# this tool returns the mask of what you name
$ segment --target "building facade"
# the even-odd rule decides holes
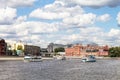
[[[52,56],[50,53],[49,54],[47,48],[41,48],[40,50],[41,56],[48,57]]]
[[[75,45],[69,48],[66,48],[65,50],[66,56],[80,56],[80,57],[88,55],[102,56],[107,56],[108,54],[109,47],[107,46],[103,46],[89,45],[84,46],[80,45]]]
[[[65,49],[66,56],[80,56],[81,54],[81,52],[82,46],[78,45],[71,47]]]
[[[4,39],[0,39],[0,55],[6,55],[6,51],[7,45]]]
[[[40,52],[40,47],[39,46],[29,45],[24,45],[24,55],[29,55],[27,54],[34,55],[41,55]]]
[[[39,46],[29,45],[24,45],[24,43],[22,42],[12,43],[8,42],[10,43],[7,43],[7,55],[12,56],[13,55],[18,56],[22,56],[30,54],[31,55],[40,55],[40,47]]]

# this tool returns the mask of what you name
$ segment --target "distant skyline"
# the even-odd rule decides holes
[[[31,44],[43,47],[46,47],[50,42],[57,43],[66,44],[76,42],[78,41],[83,42],[91,42],[96,43],[100,45],[105,45],[116,46],[120,45],[120,0],[0,0],[0,38],[4,39],[8,42],[16,42],[20,40],[24,42],[24,43]]]

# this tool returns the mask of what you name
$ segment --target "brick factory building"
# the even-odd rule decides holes
[[[68,48],[65,49],[66,56],[80,56],[81,54],[81,52],[82,46],[78,45],[75,45],[75,46]]]
[[[75,45],[69,48],[66,48],[65,50],[66,56],[82,56],[89,55],[102,56],[107,56],[108,54],[109,47],[108,46],[104,46],[90,45],[83,46],[81,45]]]

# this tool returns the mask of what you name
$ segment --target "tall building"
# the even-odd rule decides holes
[[[4,39],[0,39],[0,55],[6,55],[6,51],[7,45]]]

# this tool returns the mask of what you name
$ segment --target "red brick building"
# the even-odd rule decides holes
[[[65,49],[66,56],[80,56],[81,55],[81,51],[82,47],[83,46],[78,45],[68,48]]]
[[[107,45],[105,46],[104,46],[100,48],[99,49],[98,55],[101,56],[107,56],[108,54],[109,47]]]
[[[109,47],[107,46],[101,46],[89,45],[85,46],[79,45],[75,45],[69,48],[66,48],[65,50],[66,56],[82,56],[89,55],[102,56],[107,56],[108,54]]]
[[[4,39],[0,39],[0,55],[6,55],[6,43]]]

